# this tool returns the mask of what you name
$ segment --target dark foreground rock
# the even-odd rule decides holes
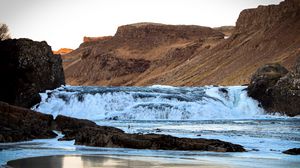
[[[10,39],[8,40],[0,41],[0,75],[3,79],[0,84],[0,101],[7,102],[14,105],[25,107],[30,107],[36,104],[40,101],[40,97],[38,93],[42,92],[48,89],[53,89],[65,84],[64,79],[64,74],[62,66],[62,61],[60,56],[53,54],[50,46],[45,42],[39,42],[33,41],[29,39]]]
[[[248,88],[248,95],[253,98],[259,101],[264,109],[268,112],[272,113],[277,112],[290,116],[300,115],[300,70],[299,72],[300,66],[300,57],[298,60],[293,71],[289,72],[283,67],[278,64],[269,64],[265,65],[257,70],[252,77],[250,84]]]
[[[242,152],[246,150],[242,146],[218,140],[197,138],[198,139],[184,138],[179,138],[168,135],[150,134],[128,134],[121,130],[116,128],[111,127],[99,126],[94,123],[87,120],[82,120],[69,117],[62,116],[58,116],[55,121],[56,123],[56,128],[61,131],[66,135],[60,140],[75,140],[75,144],[80,145],[94,146],[101,147],[119,147],[123,148],[146,149],[152,149],[175,150],[196,150],[205,151],[228,152]]]
[[[49,138],[53,138],[57,136],[52,130],[51,125],[53,120],[53,116],[36,112],[31,110],[10,105],[4,102],[0,102],[0,142],[12,142],[30,140],[34,139]]]
[[[294,148],[284,151],[283,152],[283,153],[293,155],[300,155],[300,148]]]
[[[59,140],[75,140],[75,145],[81,145],[101,147],[131,148],[138,149],[152,149],[175,150],[195,150],[204,151],[227,152],[244,152],[245,150],[242,146],[218,140],[197,138],[198,139],[186,138],[179,138],[167,135],[151,134],[129,134],[118,128],[103,126],[98,126],[94,122],[87,120],[73,118],[59,115],[54,121],[51,115],[44,114],[27,109],[10,105],[6,103],[0,102],[0,120],[2,121],[0,124],[0,142],[12,142],[43,138],[54,138],[56,135],[53,130],[61,131],[65,136]]]

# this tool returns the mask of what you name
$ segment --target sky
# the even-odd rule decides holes
[[[84,36],[101,36],[114,35],[118,26],[128,24],[140,22],[151,22],[169,24],[199,25],[204,26],[215,27],[227,25],[234,25],[241,11],[248,8],[254,8],[259,5],[278,4],[281,0],[0,0],[0,22],[9,25],[10,33],[13,38],[29,38],[37,41],[41,41],[45,40],[55,50],[62,48],[69,48],[76,49],[82,42]]]

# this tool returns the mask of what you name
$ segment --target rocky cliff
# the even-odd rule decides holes
[[[119,27],[116,34],[110,39],[102,39],[82,44],[78,49],[68,55],[74,59],[70,65],[65,67],[65,71],[67,83],[71,84],[96,85],[147,85],[158,84],[175,85],[179,86],[184,85],[194,86],[211,84],[230,85],[238,85],[248,83],[252,73],[259,67],[267,63],[280,63],[289,69],[293,66],[296,56],[300,54],[300,13],[299,0],[286,0],[278,5],[260,6],[254,9],[247,9],[241,12],[235,27],[224,27],[211,29],[206,27],[176,25],[178,26],[149,23],[141,23],[123,26]],[[121,62],[122,66],[117,63],[110,62],[103,64],[108,57],[117,62]],[[129,63],[132,62],[143,62],[143,69],[137,71],[134,69],[139,68],[140,64]],[[121,73],[115,71],[123,71],[124,69],[128,73]],[[224,39],[224,32],[229,38]]]
[[[45,42],[38,42],[27,39],[8,39],[0,42],[0,74],[3,80],[0,84],[0,101],[8,102],[8,103],[24,107],[30,107],[36,104],[40,101],[40,97],[38,93],[42,92],[48,89],[53,89],[62,85],[65,84],[63,71],[62,66],[62,61],[60,55],[55,55],[53,54],[50,46]]]
[[[139,23],[119,27],[115,35],[110,38],[99,38],[96,40],[88,40],[79,46],[79,48],[64,56],[73,59],[71,63],[65,67],[65,72],[68,84],[83,85],[135,85],[137,82],[137,77],[145,76],[151,76],[173,68],[188,60],[198,49],[207,49],[224,38],[223,34],[217,31],[207,27],[178,25],[177,26],[151,23]]]

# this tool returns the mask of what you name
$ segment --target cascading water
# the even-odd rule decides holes
[[[244,86],[221,87],[206,86],[202,87],[176,87],[155,85],[147,87],[106,87],[84,86],[64,86],[41,94],[43,100],[32,109],[42,112],[51,114],[55,117],[60,114],[67,116],[92,120],[99,125],[116,127],[130,133],[146,134],[150,133],[171,135],[179,137],[218,139],[242,145],[249,152],[235,153],[210,153],[199,151],[170,151],[132,150],[123,148],[117,149],[95,148],[74,145],[74,141],[57,141],[62,135],[55,139],[48,139],[0,145],[0,165],[10,160],[24,157],[48,155],[77,154],[123,155],[165,157],[189,162],[193,160],[200,164],[203,160],[212,163],[218,163],[232,167],[278,167],[287,167],[298,168],[300,164],[299,156],[289,156],[281,153],[285,150],[300,147],[300,117],[292,117],[268,115],[259,107],[258,102],[248,97]],[[258,166],[253,166],[254,162]]]
[[[258,102],[248,97],[244,86],[222,87],[214,87],[210,86],[204,87],[179,87],[161,86],[157,85],[148,87],[87,87],[65,86],[52,91],[48,91],[41,94],[42,98],[41,102],[32,109],[51,114],[55,116],[59,114],[69,116],[94,120],[106,119],[123,120],[198,120],[221,119],[235,119],[260,118],[264,116],[263,110],[258,106]]]

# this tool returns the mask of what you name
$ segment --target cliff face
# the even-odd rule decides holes
[[[291,19],[299,20],[299,15],[300,1],[298,0],[287,0],[285,1],[280,3],[280,5],[259,6],[258,8],[252,9],[248,9],[244,10],[241,12],[236,24],[237,32],[241,32],[252,31],[259,29],[266,29],[274,27],[277,24],[282,22],[286,22],[288,20],[293,20]]]
[[[97,38],[97,40],[89,40],[85,42],[76,50],[63,56],[73,59],[69,65],[65,67],[65,73],[67,77],[67,82],[70,84],[80,85],[84,84],[89,85],[135,85],[136,78],[144,74],[151,76],[166,70],[173,68],[191,58],[194,53],[197,49],[204,49],[213,45],[223,39],[224,35],[217,31],[206,27],[177,25],[179,26],[148,23],[139,23],[137,24],[127,25],[119,27],[115,35],[110,38]]]
[[[231,37],[224,39],[223,28],[217,28],[213,29],[205,27],[195,26],[174,26],[158,24],[142,23],[127,25],[119,27],[115,36],[110,39],[104,39],[87,43],[83,43],[80,48],[69,54],[74,60],[70,66],[65,67],[65,72],[67,79],[67,83],[74,84],[101,85],[150,85],[155,84],[178,85],[189,85],[193,86],[198,85],[216,84],[227,85],[238,85],[248,83],[251,75],[257,68],[267,63],[280,63],[289,69],[293,66],[293,62],[300,53],[300,0],[286,0],[278,5],[260,6],[254,9],[247,9],[242,11],[237,21],[234,30],[230,29],[228,35]],[[107,56],[127,62],[128,59],[136,59],[140,61],[149,61],[149,66],[141,71],[117,75],[111,72],[109,67],[116,64],[107,64],[100,66],[96,63]],[[123,71],[123,66],[115,67],[119,71]],[[100,77],[102,73],[107,74],[105,78]],[[130,66],[135,64],[125,64]],[[124,69],[129,69],[126,65]]]
[[[287,0],[277,5],[267,6],[249,10],[242,11],[236,24],[236,28],[231,36],[211,49],[212,50],[198,52],[194,58],[187,62],[169,71],[158,77],[152,78],[151,82],[156,83],[176,85],[203,85],[210,84],[233,85],[237,85],[249,83],[250,75],[255,72],[257,68],[267,63],[273,63],[277,62],[282,64],[289,69],[293,66],[293,62],[300,53],[300,29],[299,0]],[[141,85],[148,83],[143,81]],[[262,24],[266,21],[266,24]]]
[[[61,85],[65,84],[63,71],[62,66],[62,61],[60,55],[55,55],[53,54],[50,46],[45,42],[38,42],[27,39],[10,39],[8,40],[0,41],[0,74],[4,80],[0,84],[0,100],[14,105],[25,107],[30,107],[38,103],[40,99],[39,93],[49,89],[53,89]]]
[[[102,40],[109,40],[113,37],[111,36],[94,37],[90,37],[84,36],[83,41],[84,43],[97,41]]]

